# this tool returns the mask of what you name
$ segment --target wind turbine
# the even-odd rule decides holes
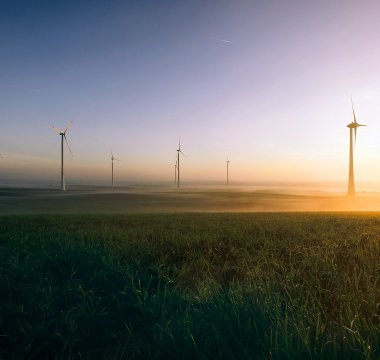
[[[180,182],[180,152],[183,156],[187,157],[186,156],[181,150],[181,147],[180,140],[179,138],[179,146],[177,150],[177,169],[177,187],[179,190]]]
[[[227,185],[229,185],[229,167],[230,159],[229,161],[228,156],[226,162],[227,177]]]
[[[112,188],[114,188],[114,161],[121,161],[121,160],[114,157],[112,150],[111,149],[111,154],[112,170]]]
[[[353,158],[353,135],[355,135],[355,145],[356,143],[356,138],[357,128],[361,126],[367,126],[362,124],[357,123],[356,116],[352,99],[352,97],[351,96],[351,100],[353,115],[354,121],[347,125],[347,126],[350,130],[350,144],[349,165],[349,173],[348,190],[347,195],[352,196],[356,195],[355,194],[354,173]]]
[[[72,156],[73,156],[72,152],[68,143],[66,135],[67,130],[72,126],[73,121],[70,121],[68,125],[64,131],[56,127],[51,125],[51,129],[52,127],[56,132],[58,134],[61,136],[61,190],[64,191],[66,190],[64,175],[64,139],[70,152]]]

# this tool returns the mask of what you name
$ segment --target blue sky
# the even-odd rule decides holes
[[[180,135],[186,156],[182,164],[183,180],[223,180],[227,154],[231,159],[231,178],[238,181],[345,181],[348,173],[348,130],[345,126],[351,121],[350,94],[354,97],[359,121],[368,124],[368,128],[360,128],[356,150],[356,178],[360,181],[380,181],[380,147],[378,143],[380,111],[380,51],[377,45],[380,29],[377,17],[380,7],[376,1],[295,1],[16,1],[0,0],[0,152],[5,155],[0,164],[0,180],[59,181],[59,140],[48,124],[64,127],[70,119],[75,124],[67,135],[75,157],[67,156],[66,175],[68,181],[108,181],[110,168],[109,148],[124,161],[118,165],[119,180],[171,181],[176,147]]]

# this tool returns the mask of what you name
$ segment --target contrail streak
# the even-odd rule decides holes
[[[232,41],[224,39],[220,39],[218,38],[215,40],[225,43],[232,44]]]

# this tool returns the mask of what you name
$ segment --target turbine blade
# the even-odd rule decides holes
[[[180,149],[179,151],[186,159],[187,157]]]
[[[181,147],[180,138],[179,136],[179,149],[178,147],[179,151],[181,151]]]
[[[64,131],[65,134],[67,130],[72,126],[73,122],[74,121],[70,121],[68,125]]]
[[[356,116],[353,103],[352,96],[351,97],[352,108],[354,119],[354,123],[357,123],[356,118]]]
[[[68,148],[72,157],[73,157],[73,153],[72,153],[71,149],[67,140],[66,134],[64,132],[64,135],[63,135],[66,142]]]
[[[356,143],[357,129],[357,127],[354,128],[355,140],[355,145]]]
[[[62,133],[62,130],[52,125],[48,125],[58,134]]]

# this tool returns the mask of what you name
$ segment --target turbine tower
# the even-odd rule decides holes
[[[66,190],[64,175],[64,141],[65,141],[68,148],[72,156],[73,156],[72,152],[68,143],[66,135],[67,130],[72,126],[73,121],[70,121],[68,125],[64,131],[56,127],[51,125],[51,129],[52,127],[61,137],[61,190],[64,191]]]
[[[174,165],[175,171],[175,175],[174,177],[175,181],[175,185],[177,182],[177,159],[176,162]]]
[[[177,174],[177,189],[179,189],[180,185],[180,153],[184,156],[186,157],[184,153],[181,151],[181,147],[180,140],[179,138],[179,146],[177,150],[177,168],[176,166]]]
[[[227,180],[226,178],[227,182],[227,185],[229,185],[229,165],[230,161],[227,156],[226,164],[227,176]]]
[[[112,150],[111,151],[111,155],[112,171],[112,188],[114,188],[114,161],[121,161],[121,160],[114,157]]]
[[[347,125],[347,126],[350,130],[350,144],[349,165],[349,173],[348,190],[347,195],[350,196],[354,196],[355,194],[354,174],[353,155],[353,147],[354,143],[353,139],[353,135],[355,135],[355,145],[356,143],[356,138],[357,128],[361,126],[367,126],[362,124],[357,123],[356,116],[352,99],[352,97],[351,96],[351,100],[353,115],[354,121]]]

